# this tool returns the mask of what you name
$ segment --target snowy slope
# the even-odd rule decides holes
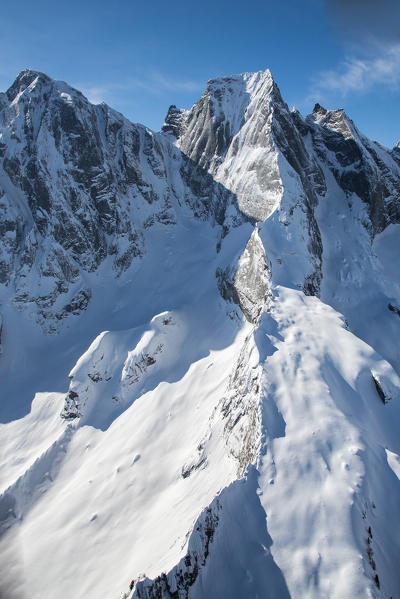
[[[105,105],[92,106],[78,91],[35,71],[24,71],[1,99],[0,157],[1,263],[0,274],[1,354],[0,594],[13,599],[128,597],[142,599],[400,597],[399,555],[400,463],[400,358],[398,341],[400,329],[400,160],[397,148],[391,151],[366,139],[342,111],[328,111],[318,105],[307,119],[287,108],[269,71],[211,80],[203,97],[188,111],[171,107],[160,134],[131,123]]]

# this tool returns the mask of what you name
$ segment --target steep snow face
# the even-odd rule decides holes
[[[123,333],[102,332],[94,341],[69,374],[70,385],[62,417],[68,420],[79,418],[81,424],[89,424],[102,428],[107,427],[126,406],[129,401],[142,394],[149,388],[157,386],[157,381],[152,380],[152,375],[155,370],[160,381],[168,379],[168,372],[179,359],[185,332],[185,324],[171,312],[165,312],[151,319],[150,328],[143,330],[132,329]],[[103,404],[107,397],[108,405]]]
[[[305,297],[297,291],[279,288],[270,317],[265,317],[259,332],[271,355],[264,364],[263,412],[266,435],[265,454],[261,457],[260,472],[261,502],[268,515],[268,530],[274,540],[272,550],[275,560],[284,572],[290,593],[293,597],[395,596],[399,593],[400,581],[395,572],[395,562],[399,549],[399,530],[397,522],[392,528],[390,523],[398,508],[398,503],[399,481],[387,463],[385,446],[399,455],[400,445],[396,430],[399,414],[400,381],[393,369],[371,348],[347,330],[340,315],[316,298]],[[374,384],[373,375],[378,372],[385,385],[395,389],[394,401],[385,406]],[[383,549],[382,542],[392,550]]]
[[[96,271],[106,258],[116,277],[121,276],[146,253],[146,231],[156,223],[168,226],[176,224],[181,204],[190,207],[197,217],[223,224],[228,204],[235,201],[231,194],[215,183],[208,174],[197,169],[197,188],[193,177],[187,186],[179,173],[188,167],[186,159],[164,139],[140,125],[133,125],[106,105],[91,105],[81,93],[38,72],[24,70],[6,93],[7,103],[0,112],[0,195],[1,231],[4,241],[1,246],[0,283],[11,288],[12,301],[20,309],[29,309],[44,328],[53,333],[66,317],[79,314],[87,308],[92,296],[92,288],[87,282],[87,274]],[[233,206],[226,227],[234,219],[241,220]]]
[[[203,97],[188,112],[171,107],[161,134],[131,123],[104,105],[93,106],[78,92],[37,72],[25,71],[1,99],[0,175],[2,228],[1,343],[2,404],[0,491],[0,593],[12,599],[60,597],[156,599],[249,598],[400,597],[399,556],[400,360],[399,198],[400,160],[397,148],[390,151],[366,139],[342,111],[328,111],[317,105],[309,118],[288,110],[269,71],[211,80]]]
[[[399,550],[399,527],[397,519],[399,485],[397,460],[400,449],[397,426],[400,410],[400,380],[392,368],[371,348],[346,329],[342,316],[319,300],[292,289],[280,287],[275,290],[274,302],[269,314],[264,314],[254,337],[259,360],[257,376],[263,436],[256,470],[249,469],[245,480],[230,485],[204,510],[195,526],[185,555],[175,567],[154,579],[135,580],[136,586],[131,597],[168,597],[175,592],[191,597],[225,596],[225,589],[230,589],[233,597],[263,596],[270,597],[375,597],[398,596],[400,585],[396,564]],[[392,400],[385,406],[375,386],[373,376],[379,376],[385,387],[392,388]],[[249,407],[242,399],[242,408],[251,414]],[[258,518],[260,507],[264,509],[264,517]]]
[[[33,458],[39,456],[31,467],[32,475],[25,465],[16,468],[4,461],[4,479],[9,481],[8,489],[1,498],[8,517],[0,550],[3,555],[14,555],[15,571],[24,570],[10,584],[11,592],[43,596],[43,579],[47,587],[68,596],[122,596],[132,579],[144,573],[152,577],[173,567],[183,555],[193,526],[200,513],[222,489],[236,479],[238,468],[244,469],[249,458],[254,459],[258,449],[260,431],[257,419],[248,421],[249,413],[240,415],[240,405],[232,401],[233,392],[238,386],[235,377],[247,376],[250,382],[258,361],[258,353],[249,335],[250,324],[239,328],[236,322],[225,318],[222,303],[207,302],[207,313],[202,315],[201,307],[157,315],[142,330],[105,333],[91,345],[72,371],[71,389],[75,389],[83,403],[78,404],[82,416],[69,421],[59,417],[61,406],[50,397],[37,398],[32,415],[4,427],[4,438],[12,440],[14,450],[21,442],[21,433],[29,424]],[[56,438],[54,449],[43,450],[38,437],[45,431],[41,414],[47,410],[58,424],[52,433]],[[112,395],[117,387],[123,401],[115,406]],[[246,427],[248,442],[243,443],[239,427]],[[27,486],[32,491],[30,501],[25,500]],[[24,520],[23,530],[13,525]],[[249,403],[245,387],[239,387]],[[252,401],[257,414],[256,394]],[[45,409],[35,405],[46,401]],[[56,468],[54,455],[58,456]]]

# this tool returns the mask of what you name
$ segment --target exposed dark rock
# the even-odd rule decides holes
[[[48,76],[43,73],[29,69],[26,69],[20,73],[10,88],[6,92],[7,97],[10,102],[14,101],[17,95],[24,91],[37,79],[40,85],[42,85],[50,82],[51,80]]]
[[[388,303],[388,309],[392,312],[396,314],[400,317],[400,308],[391,303]]]
[[[88,373],[88,377],[94,382],[96,383],[99,382],[103,380],[102,376],[97,372],[93,372],[95,373]]]
[[[203,511],[194,526],[188,552],[169,573],[163,573],[153,580],[147,578],[131,582],[130,587],[132,594],[125,594],[125,598],[138,599],[188,599],[190,589],[197,580],[200,569],[205,566],[219,521],[219,512],[222,508],[217,497],[211,505]]]
[[[17,504],[16,499],[12,493],[7,491],[0,495],[0,537],[5,533],[6,533],[9,528],[14,525],[17,518]]]
[[[371,223],[370,232],[372,236],[382,231],[388,224],[400,222],[400,208],[398,200],[400,193],[400,179],[381,158],[376,146],[359,133],[354,124],[342,110],[328,111],[320,108],[306,119],[311,127],[313,144],[318,155],[330,168],[339,185],[348,196],[354,193],[368,206]],[[335,156],[335,161],[332,161],[330,154]]]
[[[381,383],[376,376],[372,375],[373,380],[378,394],[383,404],[387,403],[392,399],[383,388]]]
[[[90,288],[85,290],[80,290],[72,299],[69,303],[65,305],[62,311],[67,313],[71,313],[77,315],[81,312],[86,309],[91,297],[91,292]]]
[[[171,105],[166,116],[164,125],[162,126],[161,131],[165,133],[170,132],[177,138],[179,137],[181,133],[182,121],[182,117],[183,111],[178,109],[175,105]]]
[[[148,369],[150,367],[156,363],[156,356],[163,351],[163,346],[164,345],[160,344],[155,348],[154,355],[151,355],[145,352],[141,353],[135,360],[131,362],[127,368],[125,375],[127,383],[127,385],[131,385],[137,383]]]
[[[198,458],[195,462],[182,466],[181,475],[183,479],[187,478],[196,471],[204,468],[207,464],[207,458],[203,451],[200,450]]]
[[[239,297],[235,285],[234,277],[235,273],[234,269],[230,265],[224,269],[217,268],[216,273],[217,283],[220,294],[223,299],[228,302],[232,302],[239,305]]]
[[[78,394],[74,390],[69,390],[69,391],[65,399],[65,402],[63,410],[60,415],[62,419],[69,420],[73,420],[80,417],[81,415],[79,410],[79,406],[78,402],[79,398]]]

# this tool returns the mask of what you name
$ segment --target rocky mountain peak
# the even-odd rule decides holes
[[[43,84],[49,83],[52,81],[50,77],[43,73],[39,71],[28,69],[24,69],[26,70],[21,71],[15,80],[6,93],[8,100],[11,102],[15,101],[23,92],[32,86],[33,87],[39,84]]]
[[[171,106],[162,131],[173,131],[177,138],[177,146],[192,160],[213,174],[229,154],[237,155],[241,146],[255,147],[268,145],[267,140],[271,126],[272,113],[277,106],[288,109],[283,102],[278,88],[273,79],[270,70],[246,73],[228,77],[213,79],[209,81],[205,92],[198,102],[189,110],[183,111]]]
[[[328,111],[318,103],[316,103],[313,109],[312,114],[316,114],[316,115],[320,114],[325,115]]]
[[[327,110],[317,103],[314,108],[312,114],[307,119],[311,120],[325,128],[342,135],[346,139],[350,139],[359,135],[352,120],[347,115],[343,109],[331,110]]]
[[[263,71],[251,72],[247,72],[226,77],[217,78],[209,80],[207,85],[206,94],[214,97],[218,100],[221,99],[224,93],[235,94],[246,93],[252,96],[256,94],[260,94],[265,96],[269,95],[276,86],[270,70],[267,69]]]
[[[163,131],[173,131],[177,139],[176,144],[189,159],[209,172],[219,182],[236,195],[239,208],[245,215],[258,220],[265,220],[281,202],[283,190],[279,157],[282,153],[295,171],[302,173],[316,170],[309,163],[297,124],[302,118],[292,116],[269,70],[209,80],[204,96],[190,110],[180,111],[171,106]],[[315,199],[312,190],[308,189],[307,193],[314,205]],[[303,123],[302,129],[307,126]]]
[[[169,132],[173,134],[177,138],[180,136],[181,130],[182,117],[185,111],[177,108],[176,105],[171,105],[168,110],[164,123],[161,130],[164,134]]]
[[[269,69],[263,71],[249,72],[222,78],[213,79],[208,82],[207,88],[205,94],[211,104],[211,110],[216,120],[223,120],[229,123],[231,127],[237,131],[243,123],[244,120],[248,121],[250,117],[257,117],[265,111],[266,107],[272,102],[282,102],[281,95]]]

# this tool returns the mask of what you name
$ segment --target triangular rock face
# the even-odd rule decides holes
[[[300,116],[292,114],[283,100],[269,70],[210,81],[203,97],[189,111],[179,111],[175,108],[169,111],[163,131],[172,131],[177,138],[176,144],[184,154],[207,170],[220,183],[235,194],[240,211],[248,217],[257,221],[265,221],[278,210],[302,220],[302,235],[296,242],[302,244],[308,266],[299,272],[299,280],[295,282],[311,294],[319,292],[321,276],[321,241],[318,226],[314,217],[314,209],[318,202],[318,195],[324,193],[325,183],[322,171],[313,154],[306,149],[304,137],[306,128]]]
[[[177,137],[177,145],[185,155],[211,173],[214,177],[237,195],[240,209],[250,217],[259,220],[265,220],[278,204],[282,193],[282,185],[278,165],[278,156],[272,135],[272,121],[276,103],[284,106],[278,90],[269,71],[213,80],[209,82],[206,92],[197,104],[187,111],[168,113],[164,130],[176,122],[174,132]]]
[[[342,110],[330,111],[317,104],[308,118],[288,109],[269,70],[212,80],[200,100],[188,111],[171,106],[160,134],[132,123],[106,105],[93,105],[78,91],[37,71],[25,70],[0,98],[0,316],[1,442],[4,456],[0,477],[0,593],[12,598],[53,596],[179,599],[266,597],[394,597],[400,595],[398,506],[400,498],[399,389],[400,238],[400,159],[397,147],[390,151],[364,137]]]

